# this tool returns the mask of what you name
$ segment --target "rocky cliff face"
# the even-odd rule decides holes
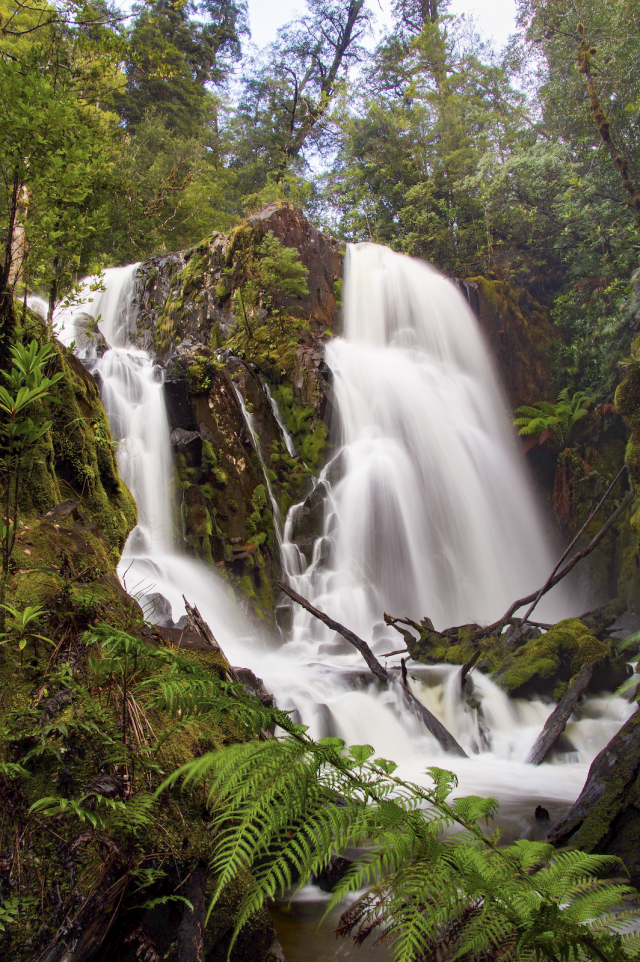
[[[190,552],[218,570],[258,616],[269,617],[274,605],[273,586],[280,574],[279,531],[290,505],[304,498],[326,457],[332,409],[329,373],[323,358],[323,342],[335,332],[338,319],[337,298],[341,272],[339,247],[317,231],[298,210],[273,205],[241,224],[228,238],[216,232],[192,250],[151,259],[140,266],[136,294],[139,305],[138,336],[141,346],[153,352],[164,366],[166,397],[176,466],[175,501],[179,532]],[[307,272],[307,294],[279,297],[268,308],[244,303],[242,269],[268,234],[287,248],[295,249]]]
[[[552,375],[552,350],[563,342],[560,333],[554,326],[547,310],[532,298],[525,289],[508,285],[505,281],[476,276],[457,283],[477,317],[497,362],[512,408],[553,397],[561,385],[554,385]]]

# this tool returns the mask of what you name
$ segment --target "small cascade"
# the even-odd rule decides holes
[[[118,571],[127,590],[138,599],[148,619],[154,621],[154,605],[159,594],[169,602],[173,620],[177,621],[185,612],[183,594],[196,603],[217,637],[228,640],[225,649],[240,664],[244,642],[252,634],[235,606],[226,585],[201,563],[178,552],[173,515],[173,477],[171,441],[164,397],[162,368],[144,351],[135,347],[137,308],[134,297],[137,263],[125,267],[108,269],[102,275],[102,291],[90,292],[95,279],[86,279],[77,306],[58,310],[53,320],[61,341],[67,345],[75,344],[75,352],[99,381],[102,399],[114,439],[120,473],[137,501],[139,519],[124,548]],[[96,338],[86,338],[87,322],[98,318],[98,330],[105,343],[102,357],[95,344]],[[33,309],[41,311],[40,299],[32,298],[29,302]]]
[[[249,412],[243,397],[237,386],[233,385],[242,414],[244,421],[252,441],[252,444],[260,463],[265,483],[271,504],[275,523],[274,526],[279,545],[282,541],[282,522],[280,508],[269,478],[267,466],[262,451],[259,437],[255,427],[253,416]]]
[[[282,418],[277,402],[272,393],[268,384],[264,378],[260,376],[260,382],[269,402],[275,419],[281,431],[286,448],[291,457],[296,457],[296,452],[293,440]]]

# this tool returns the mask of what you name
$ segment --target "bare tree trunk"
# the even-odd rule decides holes
[[[622,859],[635,885],[640,878],[640,749],[640,709],[636,711],[593,761],[580,796],[565,816],[551,828],[548,839],[557,846],[570,846],[590,852],[617,856]]]
[[[24,223],[27,215],[28,193],[26,186],[23,185],[19,196],[13,232],[12,245],[12,255],[8,281],[8,286],[14,288],[16,284],[21,278],[23,266],[26,258],[26,239]]]
[[[579,72],[585,76],[590,102],[591,113],[601,138],[621,176],[622,185],[629,196],[636,218],[640,220],[640,194],[630,177],[627,158],[618,150],[610,130],[610,123],[602,107],[596,90],[591,71],[591,58],[597,51],[587,43],[583,23],[578,23],[578,31],[581,41],[577,58]]]
[[[192,908],[185,904],[178,935],[177,962],[204,962],[204,940],[206,905],[205,901],[206,889],[206,874],[202,867],[197,866],[190,876],[184,891],[185,898],[191,903]]]

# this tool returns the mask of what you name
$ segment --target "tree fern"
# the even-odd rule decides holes
[[[559,392],[556,403],[541,401],[533,405],[528,405],[517,408],[515,413],[521,416],[514,420],[514,425],[520,428],[519,434],[523,436],[544,436],[553,438],[562,449],[566,446],[574,426],[588,414],[588,409],[593,400],[582,391],[575,392],[571,398],[566,388]]]
[[[451,799],[456,776],[439,769],[430,769],[432,789],[397,779],[392,761],[373,759],[370,746],[356,746],[346,753],[340,739],[309,740],[303,728],[290,725],[290,734],[280,739],[231,746],[193,761],[166,779],[161,791],[180,783],[184,790],[205,791],[217,840],[210,864],[217,881],[211,908],[231,880],[250,869],[254,880],[244,892],[235,933],[264,902],[323,869],[333,854],[353,845],[363,852],[335,889],[329,908],[368,887],[343,915],[339,931],[360,941],[373,933],[391,942],[396,962],[488,958],[569,960],[598,959],[610,962],[640,958],[640,939],[618,932],[630,914],[615,908],[635,892],[630,886],[598,877],[612,868],[616,859],[576,852],[558,854],[551,845],[523,840],[502,848],[496,835],[486,836],[480,824],[496,815],[496,801],[472,796]]]

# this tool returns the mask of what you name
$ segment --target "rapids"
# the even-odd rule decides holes
[[[456,289],[432,268],[374,244],[350,246],[346,266],[344,337],[332,339],[325,349],[338,403],[341,471],[322,472],[329,492],[323,529],[309,566],[290,538],[296,506],[283,521],[280,537],[284,573],[299,593],[368,640],[378,656],[403,646],[402,638],[382,622],[383,611],[419,618],[427,613],[437,627],[498,618],[512,601],[543,584],[555,560],[509,425],[507,403],[475,318]],[[83,362],[96,374],[115,440],[121,472],[138,502],[139,522],[128,541],[118,571],[128,590],[140,597],[151,621],[156,592],[168,599],[176,622],[184,612],[183,594],[200,608],[232,664],[249,667],[263,678],[281,708],[292,710],[313,736],[338,735],[350,744],[367,743],[399,764],[399,776],[422,781],[427,766],[451,767],[459,775],[460,792],[491,795],[501,800],[500,822],[510,835],[530,836],[539,831],[532,814],[539,803],[555,817],[577,797],[593,759],[633,710],[625,699],[608,696],[587,699],[566,728],[574,750],[536,768],[524,762],[552,707],[540,701],[511,700],[488,678],[475,674],[487,731],[480,731],[477,715],[461,700],[454,666],[411,666],[412,690],[439,717],[471,757],[450,761],[414,716],[402,710],[398,691],[377,691],[357,652],[302,610],[294,612],[293,629],[287,638],[270,637],[248,624],[237,609],[231,589],[215,572],[182,553],[172,513],[172,456],[160,366],[135,344],[134,276],[137,264],[105,271],[104,290],[89,303],[56,315],[62,341],[70,345],[82,330],[82,312],[96,316],[108,348],[101,358],[91,346],[82,348]],[[585,608],[558,588],[540,610],[550,621]],[[273,398],[266,392],[289,451],[293,448]],[[244,414],[254,445],[259,443],[244,403]]]

